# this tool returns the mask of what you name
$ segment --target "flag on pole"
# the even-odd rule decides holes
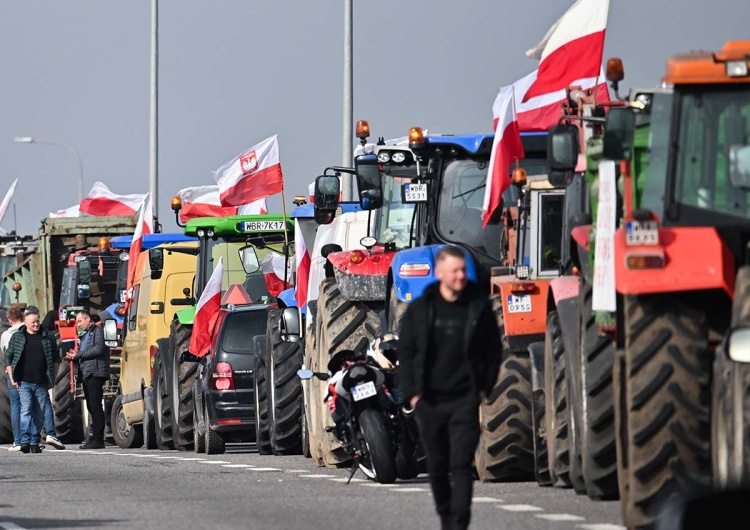
[[[302,225],[299,220],[295,223],[294,246],[294,250],[296,263],[295,296],[298,307],[303,310],[306,306],[308,301],[308,285],[310,276],[311,264],[311,257],[305,242],[300,225]]]
[[[149,192],[145,197],[141,207],[138,221],[135,232],[133,236],[129,252],[128,265],[127,290],[129,299],[131,295],[130,291],[135,279],[135,271],[138,257],[142,247],[142,240],[144,235],[154,233],[153,218],[153,210],[151,196]]]
[[[211,337],[220,311],[223,269],[223,259],[221,256],[205,287],[197,304],[195,313],[194,322],[189,345],[189,352],[197,357],[201,357],[205,356],[209,349],[211,344]]]
[[[525,157],[515,110],[513,84],[501,89],[494,106],[498,116],[498,121],[495,133],[486,180],[485,194],[483,208],[483,226],[486,226],[495,210],[501,206],[503,193],[511,184],[509,173],[510,165],[516,160]]]
[[[80,204],[80,213],[84,215],[95,216],[133,216],[137,214],[139,206],[143,203],[146,194],[141,194],[119,195],[113,193],[104,183],[97,181],[93,186],[87,197]]]
[[[19,179],[15,179],[11,185],[5,196],[0,204],[0,221],[1,223],[7,212],[9,206],[12,200],[14,193],[16,187]]]
[[[267,214],[268,212],[265,198],[246,205],[236,206],[221,206],[219,187],[215,185],[182,188],[178,193],[182,201],[182,207],[180,211],[180,222],[184,224],[191,219],[202,217],[224,217],[238,215]]]
[[[267,203],[265,197],[249,204],[242,205],[238,207],[238,215],[260,215],[268,213]]]
[[[80,217],[80,204],[64,209],[58,210],[59,211],[49,213],[49,217],[53,218],[66,217]]]
[[[540,60],[537,78],[523,96],[522,102],[526,102],[535,97],[567,88],[573,81],[597,76],[601,67],[609,3],[609,0],[577,0],[566,13],[552,26],[539,44],[525,53],[528,57]]]
[[[523,97],[537,78],[538,71],[535,71],[514,83],[514,91],[519,132],[542,132],[557,124],[561,117],[561,105],[567,98],[566,88],[535,97],[525,102],[522,101]],[[610,101],[610,96],[603,71],[600,66],[600,76],[571,81],[570,86],[579,86],[585,91],[596,87],[597,101]],[[496,131],[499,118],[503,108],[504,100],[504,94],[501,89],[493,105],[493,126]]]
[[[291,272],[287,269],[285,275],[285,264],[286,260],[284,256],[270,251],[265,257],[260,260],[260,264],[264,277],[267,290],[272,297],[277,298],[280,293],[289,286],[285,281],[289,282],[291,278]]]
[[[221,206],[238,206],[252,203],[258,200],[283,191],[283,178],[279,155],[278,136],[274,135],[245,151],[222,166],[214,172],[214,178],[219,187]]]

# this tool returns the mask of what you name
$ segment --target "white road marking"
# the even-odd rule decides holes
[[[18,525],[12,522],[0,522],[0,529],[7,530],[26,530],[25,528]]]
[[[176,457],[178,460],[183,461],[204,461],[207,459],[201,458],[186,458]]]
[[[503,500],[490,497],[474,497],[471,502],[478,503],[499,503],[504,502]]]
[[[535,517],[546,520],[555,521],[584,521],[585,517],[564,513],[555,513],[551,514],[536,514]]]
[[[268,467],[264,468],[249,468],[246,470],[251,471],[282,471],[282,470],[278,468],[273,468]]]
[[[299,477],[304,478],[330,478],[331,476],[332,475],[322,474],[308,474],[304,475],[298,475]]]
[[[180,460],[181,458],[182,457],[170,456],[151,456],[151,458],[161,459],[165,459]]]
[[[603,523],[599,524],[582,524],[576,525],[576,528],[584,528],[587,530],[626,530],[625,526],[621,526],[618,524]]]
[[[428,490],[424,488],[414,487],[394,487],[393,486],[392,491],[407,492],[426,492],[430,490]]]
[[[496,507],[504,510],[514,512],[524,512],[543,511],[543,509],[532,505],[524,504],[517,504],[513,505],[499,505]]]
[[[222,465],[222,467],[231,468],[250,468],[254,466],[243,464],[224,464],[226,465]]]
[[[214,465],[223,464],[231,464],[231,462],[230,461],[212,460],[204,460],[199,463],[201,463]]]
[[[331,478],[332,481],[338,482],[345,483],[349,482],[349,478]],[[366,482],[364,481],[366,480],[357,478],[353,478],[352,477],[351,482]]]
[[[309,473],[310,470],[308,469],[301,470],[299,469],[293,469],[291,470],[286,470],[286,472],[293,473]]]
[[[393,488],[393,485],[389,484],[385,484],[375,483],[368,482],[368,483],[359,484],[362,486],[378,488]]]

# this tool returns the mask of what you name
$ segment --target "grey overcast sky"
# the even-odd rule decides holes
[[[159,212],[165,232],[177,229],[169,204],[170,196],[182,187],[213,183],[212,171],[244,149],[278,132],[287,203],[327,166],[341,163],[343,40],[343,0],[160,0],[160,63]],[[0,106],[0,195],[19,177],[15,198],[18,233],[34,233],[46,213],[78,203],[78,173],[74,156],[59,146],[14,144],[13,137],[27,135],[65,141],[77,148],[83,160],[86,193],[97,179],[119,194],[148,192],[149,136],[150,0],[1,0],[0,5]],[[532,71],[538,64],[524,55],[574,0],[373,0],[354,0],[354,119],[368,119],[374,136],[404,136],[410,126],[420,125],[435,133],[491,132],[491,106],[498,89]],[[726,40],[748,38],[748,0],[611,0],[604,57],[622,56],[627,74],[623,87],[659,84],[668,55],[698,49],[717,50]],[[15,228],[12,208],[1,225],[8,230]],[[271,211],[281,211],[278,195],[268,200]]]

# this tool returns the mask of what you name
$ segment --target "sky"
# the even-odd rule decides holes
[[[272,135],[278,133],[288,209],[295,194],[306,194],[307,185],[326,168],[342,162],[344,0],[159,0],[159,218],[165,232],[179,230],[169,207],[170,197],[183,187],[213,184],[212,172],[240,152]],[[117,194],[144,193],[149,189],[150,0],[107,1],[97,0],[1,0],[0,5],[0,195],[18,178],[14,201],[1,225],[22,234],[36,233],[46,214],[78,203],[79,172],[74,155],[61,146],[14,143],[16,135],[68,142],[81,154],[86,194],[96,181],[104,182]],[[404,136],[412,126],[421,126],[434,133],[492,132],[492,101],[500,89],[534,70],[538,63],[524,56],[574,0],[525,0],[517,2],[490,0],[354,0],[354,120],[368,119],[374,139]],[[717,50],[728,40],[749,38],[747,0],[611,0],[603,59],[621,56],[626,70],[622,88],[654,86],[660,83],[666,59],[672,54],[695,50]],[[271,212],[281,212],[279,195],[268,198]]]

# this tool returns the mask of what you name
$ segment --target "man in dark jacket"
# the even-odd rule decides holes
[[[464,251],[455,245],[440,248],[436,256],[436,275],[439,281],[427,287],[423,295],[408,306],[400,325],[400,368],[404,394],[414,412],[425,449],[431,486],[442,529],[467,529],[469,524],[473,486],[473,459],[480,435],[479,412],[480,400],[490,393],[499,372],[501,345],[500,332],[490,306],[488,296],[480,291],[477,285],[468,281]]]
[[[41,329],[39,313],[27,312],[24,317],[24,323],[10,339],[6,353],[6,370],[10,377],[12,385],[18,389],[21,406],[20,420],[21,426],[21,451],[25,453],[41,453],[40,434],[43,425],[46,403],[49,398],[48,389],[52,387],[60,360],[59,352],[54,337],[47,331]]]
[[[82,334],[79,348],[68,353],[64,359],[71,361],[79,361],[83,387],[87,408],[92,419],[92,437],[88,443],[81,445],[79,449],[100,449],[105,447],[104,440],[105,417],[103,407],[103,386],[110,378],[110,354],[109,349],[105,344],[103,328],[93,323],[90,313],[81,310],[76,317],[76,325]]]

